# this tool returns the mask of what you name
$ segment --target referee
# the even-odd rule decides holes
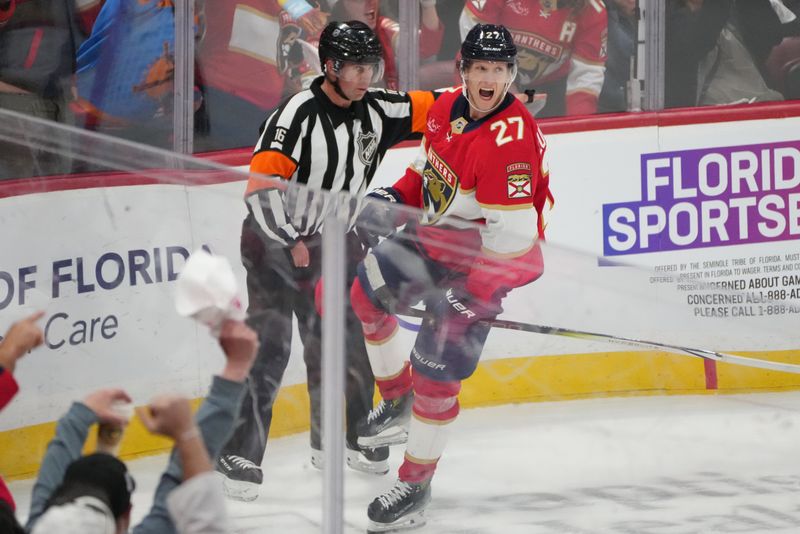
[[[314,291],[321,274],[321,227],[328,197],[310,190],[347,191],[358,196],[365,191],[388,148],[415,133],[422,133],[435,94],[428,92],[391,92],[368,88],[383,76],[382,45],[370,27],[355,20],[346,23],[332,22],[321,33],[318,53],[324,74],[307,89],[287,99],[265,122],[251,161],[251,173],[245,197],[248,210],[241,236],[241,257],[247,272],[250,326],[259,333],[260,349],[248,380],[249,386],[234,433],[217,462],[217,470],[224,474],[227,495],[242,500],[256,499],[263,476],[260,466],[264,453],[272,415],[272,407],[289,359],[292,336],[292,314],[296,315],[303,344],[310,404],[312,464],[321,469],[320,434],[321,333],[320,320],[314,306]],[[356,422],[366,417],[372,407],[374,378],[368,361],[361,326],[348,305],[347,316],[347,386],[345,391],[347,423],[347,465],[360,471],[379,474],[388,472],[388,447],[361,450],[357,445]],[[355,266],[363,255],[359,241],[353,233],[348,235],[349,281],[355,277]],[[308,187],[278,187],[278,179],[303,184]]]

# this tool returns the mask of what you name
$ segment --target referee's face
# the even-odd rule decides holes
[[[373,64],[361,64],[345,62],[338,73],[339,85],[342,92],[344,93],[348,100],[355,101],[361,100],[365,95],[371,84],[376,73],[377,65]]]

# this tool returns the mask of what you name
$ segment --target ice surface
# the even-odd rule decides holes
[[[797,532],[800,527],[800,469],[797,460],[800,443],[800,392],[756,394],[617,398],[502,406],[464,411],[453,426],[450,440],[433,483],[433,500],[427,512],[428,524],[417,533],[469,533],[583,534],[588,533],[657,534]],[[237,533],[276,532],[321,532],[322,474],[310,466],[307,433],[270,441],[264,463],[265,479],[259,499],[251,503],[228,502]],[[393,446],[391,474],[380,478],[346,470],[345,508],[346,532],[366,531],[366,507],[373,497],[391,486],[404,449]],[[133,507],[134,521],[146,513],[158,476],[167,461],[165,456],[129,462],[138,484]],[[22,518],[27,512],[32,480],[11,483]]]

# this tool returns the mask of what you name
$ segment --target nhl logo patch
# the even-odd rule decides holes
[[[372,163],[378,144],[377,136],[375,132],[362,132],[359,133],[357,140],[359,158],[363,165],[368,166]]]
[[[512,199],[523,198],[532,198],[532,178],[530,174],[512,174],[508,176],[508,198]]]

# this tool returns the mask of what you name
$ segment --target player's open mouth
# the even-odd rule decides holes
[[[479,91],[479,96],[483,99],[489,100],[493,97],[494,93],[494,89],[486,89],[480,88]]]
[[[367,21],[368,25],[374,25],[376,21],[376,11],[372,10],[365,13],[365,17]]]

